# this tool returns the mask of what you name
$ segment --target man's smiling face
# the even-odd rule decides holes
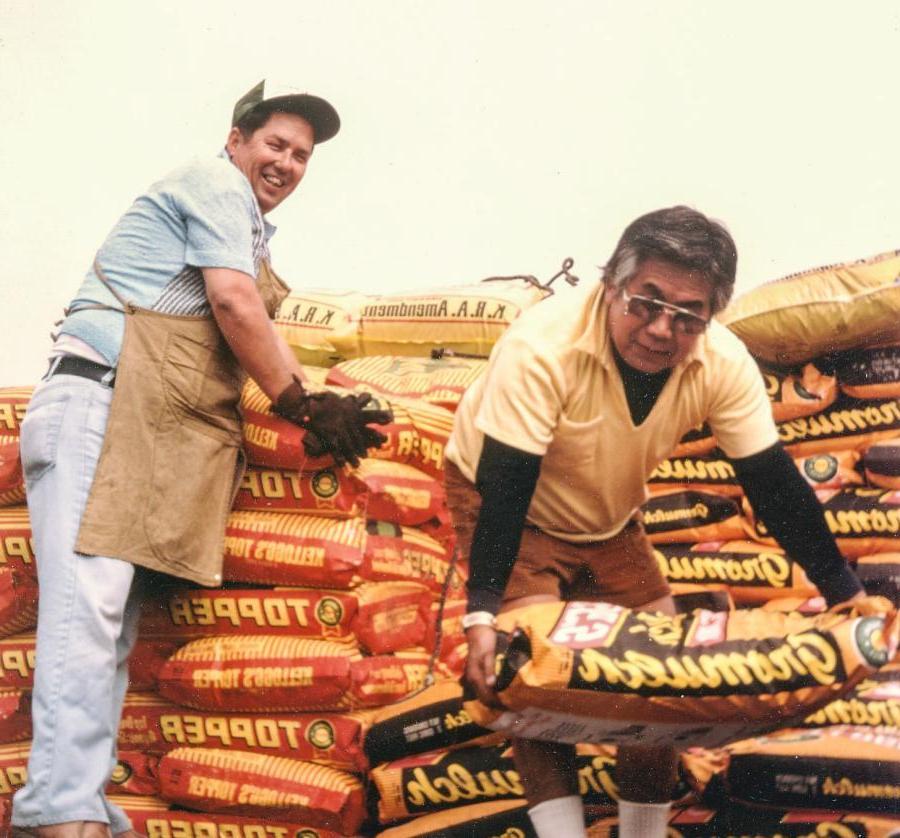
[[[314,134],[312,126],[303,118],[293,114],[278,112],[271,115],[265,124],[248,137],[244,136],[238,128],[232,128],[226,143],[226,149],[232,161],[248,179],[263,213],[268,213],[280,204],[293,191],[303,178],[314,146]]]

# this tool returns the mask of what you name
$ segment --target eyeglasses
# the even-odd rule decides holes
[[[626,305],[625,312],[641,320],[646,324],[652,323],[664,313],[670,314],[673,332],[680,335],[697,335],[702,333],[708,325],[709,321],[690,311],[661,300],[635,294],[628,294],[623,288],[622,297]]]

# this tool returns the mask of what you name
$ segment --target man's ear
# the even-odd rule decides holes
[[[233,155],[242,139],[242,135],[238,127],[232,127],[227,137],[225,147],[229,155]]]

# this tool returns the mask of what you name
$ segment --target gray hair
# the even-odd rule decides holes
[[[648,213],[633,221],[624,231],[611,257],[603,269],[602,279],[609,290],[617,291],[625,286],[646,259],[654,258],[681,268],[701,273],[710,283],[712,290],[710,302],[713,315],[724,309],[732,295],[736,275],[737,255],[735,243],[723,225],[686,206],[677,206]]]

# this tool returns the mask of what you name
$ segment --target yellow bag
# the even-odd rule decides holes
[[[479,724],[528,738],[575,742],[677,743],[707,745],[738,739],[803,717],[849,690],[859,680],[887,663],[896,652],[900,628],[887,601],[865,601],[857,608],[836,610],[812,617],[772,613],[759,609],[724,612],[697,611],[672,617],[658,613],[634,611],[607,603],[564,602],[535,605],[501,614],[500,626],[513,632],[508,649],[498,659],[497,695],[508,711],[489,711],[476,720]],[[859,616],[870,604],[887,616]]]
[[[542,300],[551,293],[536,281],[532,282],[524,278],[513,277],[506,279],[489,279],[476,284],[434,289],[424,292],[412,292],[367,297],[360,312],[358,333],[355,337],[345,334],[335,334],[331,340],[340,353],[347,358],[385,354],[427,356],[432,349],[444,348],[462,353],[486,356],[504,331],[523,311]]]
[[[873,345],[897,338],[900,318],[900,250],[853,262],[823,267],[792,275],[758,287],[737,298],[717,317],[741,338],[755,356],[776,364],[786,365],[803,363],[823,354]]]
[[[366,298],[364,294],[351,291],[336,292],[323,290],[315,290],[299,293],[293,293],[283,301],[274,319],[274,327],[291,348],[301,364],[329,367],[346,356],[342,356],[335,346],[335,340],[354,343],[358,327],[360,312]]]
[[[329,371],[326,383],[352,389],[369,389],[389,397],[400,397],[419,400],[454,412],[460,400],[468,387],[483,374],[487,366],[487,360],[455,357],[447,357],[439,359],[413,358],[381,355],[371,356],[340,363]]]

